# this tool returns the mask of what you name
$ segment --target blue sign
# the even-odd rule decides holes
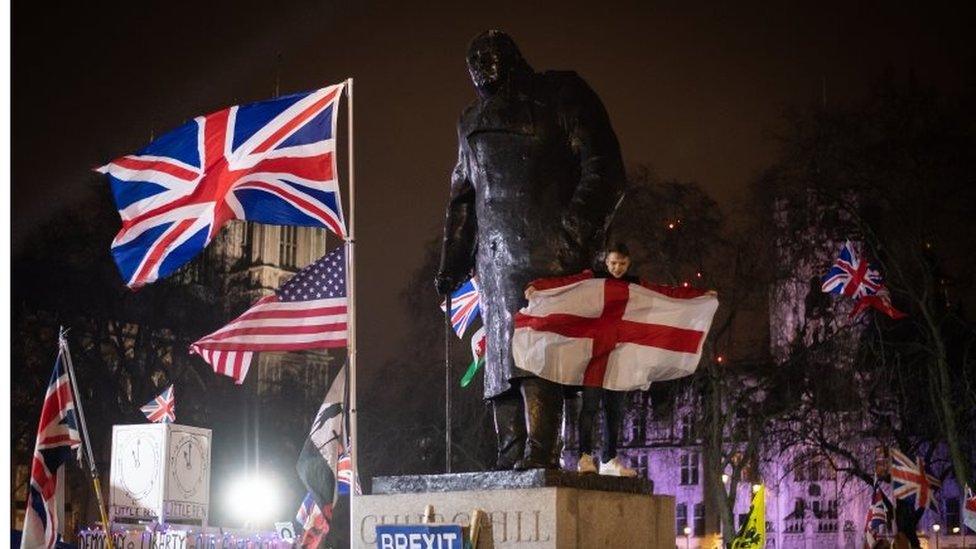
[[[376,541],[378,549],[462,549],[463,545],[462,529],[460,525],[453,524],[439,525],[410,525],[387,524],[376,526]]]

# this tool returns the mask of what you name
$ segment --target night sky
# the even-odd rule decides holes
[[[142,147],[149,139],[195,116],[228,106],[272,97],[277,73],[282,94],[306,90],[355,77],[358,255],[362,368],[372,367],[395,355],[404,336],[407,316],[397,296],[422,258],[424,244],[440,227],[456,146],[455,123],[462,108],[475,97],[463,63],[467,42],[482,29],[498,28],[511,33],[534,69],[573,69],[582,75],[603,99],[618,135],[627,165],[648,164],[664,177],[698,182],[731,213],[752,177],[772,159],[776,146],[774,136],[784,108],[818,102],[841,103],[860,97],[886,67],[950,93],[963,89],[976,72],[973,3],[967,9],[926,4],[808,2],[805,8],[783,2],[689,9],[682,2],[618,4],[553,2],[540,9],[532,2],[449,3],[436,8],[408,2],[127,2],[14,2],[12,17],[12,236],[15,253],[35,226],[76,202],[94,182],[89,169]]]

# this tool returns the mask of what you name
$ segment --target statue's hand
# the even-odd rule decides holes
[[[454,291],[456,287],[456,283],[453,276],[446,272],[440,271],[435,275],[434,284],[436,290],[439,295],[447,295]]]

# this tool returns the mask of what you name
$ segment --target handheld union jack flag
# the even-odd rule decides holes
[[[72,460],[76,452],[80,452],[81,442],[73,395],[63,356],[63,348],[58,355],[41,410],[41,414],[32,462],[29,489],[21,547],[54,547],[57,540],[59,528],[55,500],[62,487],[58,485],[58,470],[66,463]]]
[[[898,500],[903,500],[914,506],[918,510],[929,508],[936,510],[933,491],[941,486],[939,481],[925,472],[924,461],[920,456],[914,462],[903,453],[896,449],[891,449],[891,456],[892,461],[890,472],[892,480],[894,497]]]
[[[880,533],[882,526],[889,528],[891,521],[891,503],[885,496],[880,487],[880,484],[876,481],[872,497],[872,501],[867,513],[865,528],[865,540],[867,548],[872,548],[876,543],[878,534]]]
[[[202,251],[213,239],[227,221],[234,219],[281,225],[324,227],[343,237],[345,230],[336,174],[335,143],[337,109],[343,86],[339,84],[305,93],[230,108],[199,117],[157,139],[133,155],[122,156],[97,170],[108,175],[123,225],[112,244],[112,253],[126,284],[134,289],[172,273]]]
[[[453,328],[459,338],[462,338],[468,328],[480,315],[480,302],[479,285],[476,277],[473,277],[452,294],[451,307],[451,320]],[[441,303],[440,307],[443,312],[446,308],[446,300]]]
[[[846,241],[841,250],[840,255],[826,275],[822,278],[822,292],[843,295],[856,299],[875,294],[882,288],[882,278],[879,271],[875,269],[865,260],[858,258],[855,248],[850,241]]]
[[[171,385],[159,395],[140,409],[150,422],[157,423],[173,423],[176,421],[175,414],[175,401],[174,386]]]

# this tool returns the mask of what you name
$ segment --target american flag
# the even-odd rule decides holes
[[[904,500],[918,509],[930,508],[937,511],[932,492],[941,486],[939,481],[925,472],[924,461],[920,456],[914,462],[898,449],[891,449],[891,456],[892,460],[890,473],[892,480],[894,497],[898,500]]]
[[[76,452],[80,452],[81,443],[73,395],[64,361],[62,348],[58,355],[42,407],[32,464],[29,489],[21,548],[54,547],[57,540],[59,530],[56,503],[57,494],[62,488],[58,486],[58,470],[66,463],[72,460]]]
[[[174,386],[170,384],[163,392],[148,403],[140,408],[150,422],[157,423],[173,423],[176,421],[175,414],[175,401]]]
[[[451,305],[451,320],[453,328],[459,338],[462,338],[468,328],[480,315],[480,298],[478,282],[476,277],[472,277],[456,291],[452,294]],[[446,300],[441,303],[441,310],[446,311]]]
[[[174,272],[204,249],[228,220],[237,219],[271,224],[325,227],[344,237],[345,231],[337,180],[335,154],[336,112],[343,87],[342,83],[309,92],[228,108],[196,119],[163,135],[133,155],[123,156],[97,169],[107,174],[123,226],[112,242],[112,252],[125,283],[134,289]]]
[[[872,267],[866,260],[859,259],[854,246],[850,241],[846,241],[842,248],[839,256],[828,272],[822,279],[822,292],[843,295],[857,299],[876,294],[882,287],[882,278],[880,272]]]
[[[190,346],[190,352],[198,354],[213,367],[215,372],[233,378],[237,384],[243,383],[255,352],[270,351],[288,351],[344,347],[347,339],[347,303],[344,247],[339,247],[298,272],[273,294],[257,301],[251,308],[222,328],[202,338]]]

